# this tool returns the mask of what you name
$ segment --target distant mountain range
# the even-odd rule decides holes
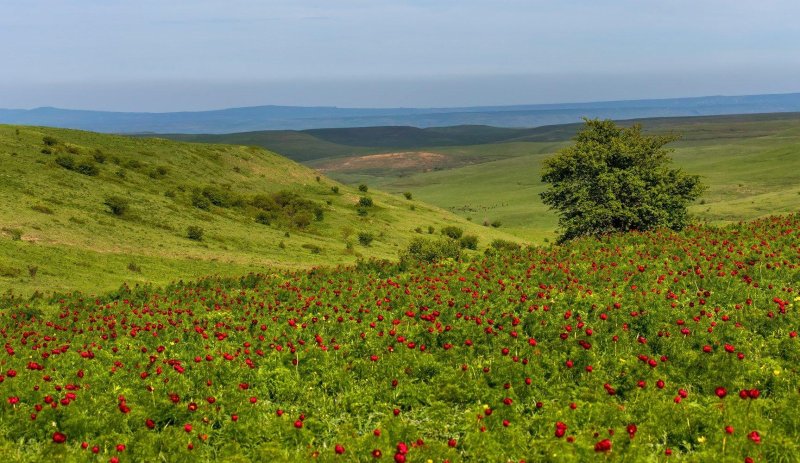
[[[259,106],[208,111],[155,113],[119,112],[62,109],[49,107],[30,109],[0,109],[0,123],[59,127],[111,133],[159,133],[216,134],[264,130],[302,130],[306,129],[388,126],[436,127],[462,125],[486,125],[498,127],[531,127],[578,122],[583,117],[616,119],[791,112],[800,112],[800,93],[781,94],[614,101],[582,103],[442,108],[349,108],[325,107]]]

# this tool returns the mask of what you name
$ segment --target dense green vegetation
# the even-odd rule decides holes
[[[511,243],[495,242],[491,252],[433,263],[401,265],[365,260],[359,266],[204,279],[157,288],[127,288],[95,297],[67,296],[51,304],[6,303],[0,315],[4,344],[0,388],[0,450],[7,461],[238,461],[553,462],[606,461],[797,462],[800,415],[793,412],[800,386],[800,313],[798,309],[800,216],[792,214],[724,228],[693,226],[680,233],[661,231],[576,240],[568,245],[520,249]],[[441,239],[453,244],[456,231],[448,229]]]
[[[549,186],[541,195],[542,201],[559,215],[559,242],[563,243],[581,236],[600,236],[613,233],[650,230],[661,228],[681,230],[689,224],[687,208],[704,190],[698,175],[688,174],[673,167],[670,152],[666,145],[677,140],[678,136],[643,136],[640,124],[624,129],[609,120],[586,120],[584,128],[576,135],[574,143],[544,160],[541,180]]]
[[[94,293],[116,288],[123,282],[164,284],[210,274],[235,275],[277,267],[288,268],[354,262],[359,258],[395,259],[411,240],[427,230],[455,223],[479,237],[479,246],[485,247],[496,238],[510,238],[501,231],[471,223],[450,213],[397,194],[389,195],[371,188],[365,193],[331,180],[310,169],[261,148],[181,143],[159,139],[142,139],[49,128],[0,126],[0,266],[0,292],[23,293],[81,290]],[[359,246],[358,232],[371,234],[368,246]]]

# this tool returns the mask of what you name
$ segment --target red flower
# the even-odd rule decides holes
[[[66,442],[67,438],[67,436],[66,435],[58,431],[53,434],[52,439],[54,443],[60,444]]]
[[[345,449],[342,445],[338,444],[336,444],[334,449],[336,454],[342,455],[341,454],[345,453]]]
[[[717,387],[715,390],[715,394],[721,399],[725,397],[727,394],[727,390],[723,387]]]
[[[760,434],[756,430],[752,431],[748,434],[748,438],[752,441],[757,444],[761,444],[761,439]]]
[[[597,452],[607,452],[611,450],[612,444],[610,440],[608,439],[603,439],[595,444],[594,449]]]

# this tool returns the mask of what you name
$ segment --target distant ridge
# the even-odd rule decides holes
[[[578,122],[583,117],[620,119],[789,112],[800,112],[800,93],[778,94],[611,101],[579,103],[441,108],[351,108],[325,107],[259,106],[192,112],[143,113],[60,109],[49,107],[30,109],[0,109],[0,123],[59,127],[110,133],[159,133],[215,134],[264,130],[302,130],[309,129],[387,126],[436,127],[462,125],[488,125],[498,127],[531,127]]]

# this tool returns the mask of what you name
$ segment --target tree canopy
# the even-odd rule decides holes
[[[663,227],[678,230],[688,224],[687,206],[705,190],[698,175],[688,175],[679,169],[671,168],[670,150],[664,146],[680,137],[673,135],[644,136],[640,125],[624,128],[609,120],[585,119],[585,125],[575,138],[575,143],[543,161],[542,181],[550,186],[540,195],[544,203],[559,214],[560,243],[581,236],[591,235],[596,236],[615,232],[642,231]]]

